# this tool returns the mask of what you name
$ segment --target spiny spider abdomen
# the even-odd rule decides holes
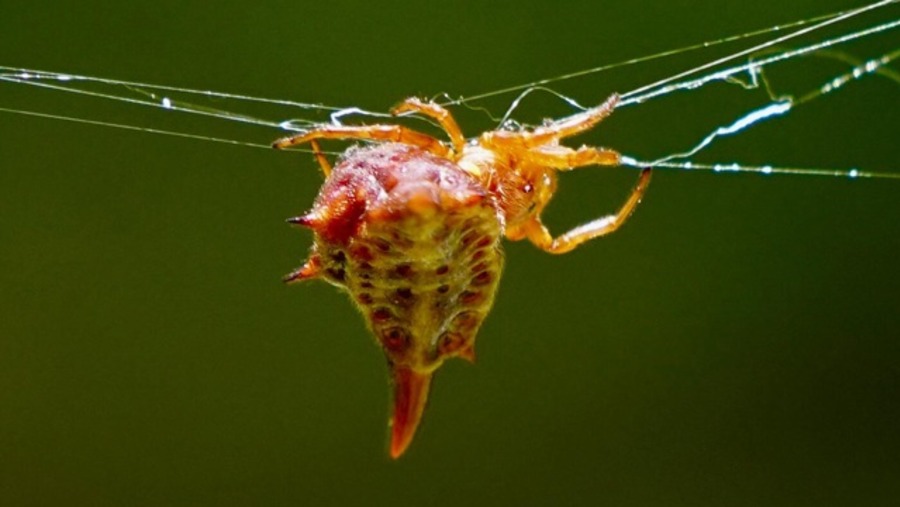
[[[395,400],[391,454],[398,457],[410,442],[425,406],[431,375],[445,359],[459,356],[473,361],[475,335],[492,304],[501,272],[502,259],[500,250],[501,218],[495,200],[475,179],[451,162],[413,146],[394,143],[350,150],[332,172],[309,213],[292,221],[316,232],[310,260],[287,279],[298,280],[317,276],[347,291],[367,320],[367,325],[383,348],[394,376]]]

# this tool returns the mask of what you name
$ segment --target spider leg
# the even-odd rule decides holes
[[[450,154],[450,150],[438,140],[433,137],[399,125],[344,126],[340,125],[321,125],[314,129],[297,135],[279,139],[271,145],[276,149],[283,149],[320,139],[362,139],[378,141],[391,141],[416,146],[435,155],[447,158]]]
[[[576,150],[560,145],[542,145],[527,151],[525,157],[529,160],[541,166],[562,170],[569,170],[588,165],[612,166],[619,165],[621,155],[614,150],[585,146],[580,147]]]
[[[542,145],[555,144],[561,139],[584,132],[592,128],[612,113],[619,99],[618,94],[613,94],[603,103],[598,106],[529,131],[514,132],[498,131],[492,132],[487,135],[487,139],[482,138],[487,144],[507,148],[531,148]]]
[[[544,144],[550,141],[572,136],[591,129],[612,113],[619,99],[618,94],[612,94],[607,100],[598,106],[589,109],[585,111],[554,122],[546,126],[535,128],[529,136],[531,141],[535,144]]]
[[[651,176],[651,168],[646,168],[641,172],[638,182],[624,204],[617,213],[596,219],[573,229],[555,238],[550,233],[537,217],[527,225],[527,238],[538,247],[548,252],[557,254],[569,252],[581,244],[592,239],[612,233],[622,226],[640,202],[649,184]]]
[[[332,168],[329,162],[322,151],[318,140],[310,140],[310,145],[312,148],[314,156],[321,168],[325,177],[328,178],[331,172]]]
[[[393,109],[392,114],[397,115],[408,112],[414,112],[431,118],[438,122],[450,138],[455,152],[457,156],[462,153],[465,143],[465,139],[457,123],[449,111],[435,102],[430,101],[424,102],[415,97],[410,97]]]

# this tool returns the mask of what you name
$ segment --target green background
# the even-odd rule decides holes
[[[549,256],[526,244],[506,244],[507,265],[494,310],[480,333],[476,366],[451,361],[439,373],[423,427],[408,454],[395,463],[386,457],[388,392],[383,359],[346,297],[323,283],[285,288],[278,279],[302,261],[311,237],[282,223],[310,206],[321,180],[310,157],[2,113],[0,120],[0,501],[1,505],[717,505],[883,505],[900,497],[900,265],[900,181],[657,171],[644,204],[622,231],[563,256]],[[859,5],[836,1],[704,2],[240,2],[21,2],[2,7],[0,64],[383,110],[409,95],[469,95]],[[720,143],[694,160],[897,171],[898,84],[876,76]],[[580,142],[608,145],[644,159],[690,146],[709,131],[766,102],[764,94],[720,84],[620,111]],[[196,124],[190,117],[0,83],[0,105],[267,143],[280,133],[219,122]],[[618,208],[637,174],[626,168],[566,173],[547,220],[556,231]],[[615,91],[630,90],[721,54],[709,51],[555,84],[554,88],[588,105]],[[834,60],[808,59],[771,71],[776,88],[801,93],[848,68]],[[572,111],[544,94],[524,103],[517,117],[531,122]],[[897,48],[896,32],[845,49],[863,59]],[[467,135],[492,127],[484,116],[459,112]],[[853,26],[897,18],[896,5]],[[480,103],[501,114],[514,96]]]

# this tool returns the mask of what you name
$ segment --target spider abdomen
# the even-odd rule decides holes
[[[329,175],[311,211],[300,220],[316,232],[311,262],[316,262],[318,275],[347,291],[365,316],[369,327],[393,365],[424,373],[432,371],[446,358],[459,356],[472,359],[475,336],[494,299],[502,267],[500,240],[502,234],[501,219],[494,197],[453,162],[406,144],[386,144],[351,150]]]

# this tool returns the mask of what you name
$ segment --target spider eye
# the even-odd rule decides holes
[[[527,183],[522,187],[522,191],[527,194],[531,194],[534,189],[533,186],[529,183]]]

